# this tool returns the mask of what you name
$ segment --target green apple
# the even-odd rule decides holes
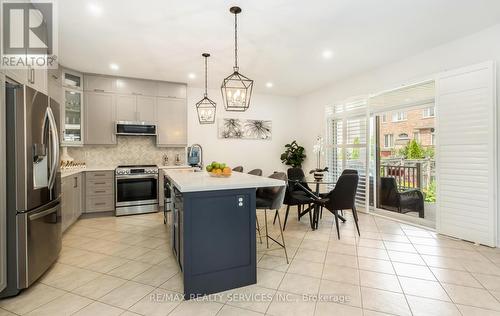
[[[213,168],[212,167],[211,165],[208,165],[206,168],[207,171],[210,172],[211,172]]]
[[[226,163],[222,163],[218,166],[220,166],[220,169],[224,169],[226,167]]]

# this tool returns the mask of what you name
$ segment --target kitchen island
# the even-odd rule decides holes
[[[256,283],[256,188],[265,187],[286,187],[284,181],[234,172],[230,178],[218,178],[212,177],[206,172],[195,172],[169,170],[165,172],[166,181],[172,185],[173,211],[171,224],[171,246],[183,273],[184,291],[185,299],[190,299],[198,296],[215,293]]]

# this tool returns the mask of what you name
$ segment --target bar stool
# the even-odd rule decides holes
[[[263,172],[261,169],[254,169],[250,171],[249,170],[248,174],[259,176],[262,176]]]
[[[283,204],[286,189],[286,185],[281,187],[258,188],[256,195],[256,209],[264,209],[265,219],[265,229],[266,245],[269,249],[269,238],[276,243],[284,249],[287,265],[289,262],[285,242],[283,232],[279,211],[277,216],[278,220],[281,238],[281,243],[269,235],[268,231],[267,216],[267,210],[279,210]],[[278,179],[287,182],[287,177],[285,173],[279,172],[271,175],[269,178]],[[257,219],[256,223],[257,225],[257,230],[259,233],[259,237],[262,244],[262,237],[260,233],[260,226]]]
[[[243,166],[238,166],[234,168],[233,167],[232,171],[239,172],[243,172]]]

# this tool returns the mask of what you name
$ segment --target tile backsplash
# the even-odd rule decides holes
[[[118,136],[116,145],[86,145],[82,147],[68,147],[68,154],[76,161],[85,162],[87,166],[91,168],[108,167],[115,167],[119,165],[134,164],[155,164],[159,166],[163,165],[163,155],[168,155],[169,165],[174,165],[176,155],[179,154],[182,164],[185,164],[186,159],[185,148],[165,147],[157,147],[155,137],[131,136]]]

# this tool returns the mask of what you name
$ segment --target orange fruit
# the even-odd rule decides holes
[[[230,169],[232,168],[226,167],[223,169],[223,173],[226,174],[231,174],[232,170]]]
[[[217,174],[221,174],[222,172],[222,170],[220,169],[215,169],[214,173],[215,172]]]

